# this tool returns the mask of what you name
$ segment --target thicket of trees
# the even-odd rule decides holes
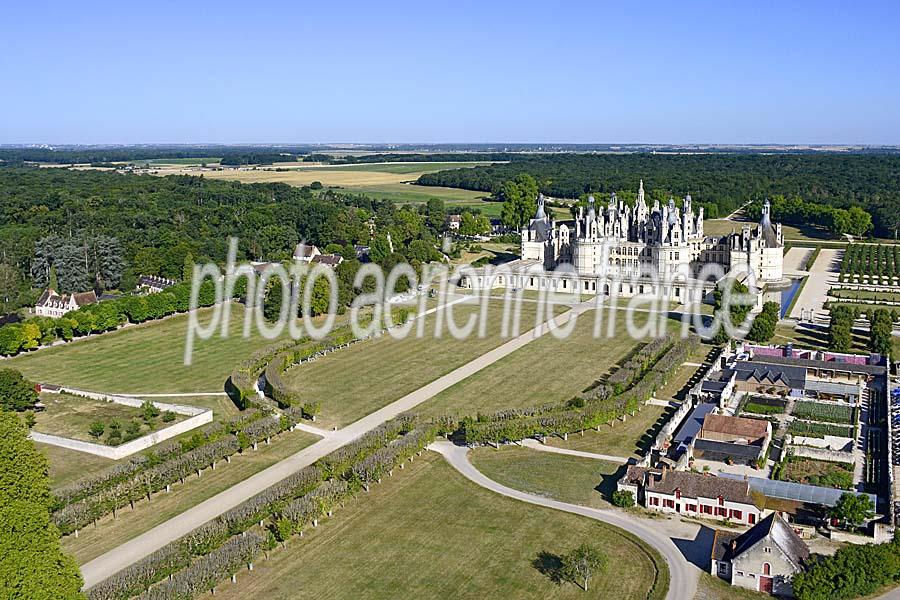
[[[24,378],[18,370],[10,368],[1,368],[0,373],[0,410],[21,412],[33,408],[38,399],[38,395],[34,383]]]
[[[237,260],[287,260],[300,240],[323,247],[336,243],[343,252],[355,244],[371,244],[373,261],[390,265],[406,259],[423,262],[437,257],[437,235],[443,230],[446,212],[439,200],[426,205],[397,207],[392,202],[330,191],[316,192],[283,184],[244,184],[184,176],[157,177],[105,172],[26,168],[0,168],[0,298],[6,311],[34,302],[41,286],[54,282],[64,290],[85,291],[90,288],[132,290],[139,275],[155,275],[181,280],[194,262],[225,261],[229,236],[240,239]],[[371,240],[370,223],[375,225],[376,237]],[[389,233],[393,247],[386,241]]]
[[[869,595],[888,585],[900,581],[900,542],[896,537],[892,542],[883,544],[849,545],[838,550],[834,555],[826,557],[818,557],[805,572],[798,573],[793,580],[793,589],[798,600],[847,600]]]
[[[721,216],[750,201],[779,196],[803,199],[808,202],[847,209],[857,206],[872,214],[875,234],[894,237],[900,232],[900,155],[850,155],[820,154],[786,155],[734,154],[672,155],[637,153],[632,154],[574,154],[540,155],[504,164],[443,171],[420,176],[418,183],[493,192],[523,172],[532,175],[544,193],[555,197],[578,198],[585,193],[601,194],[635,192],[642,177],[648,193],[658,189],[665,196],[683,197],[688,192],[696,202],[717,205]]]
[[[787,198],[781,194],[769,197],[772,221],[802,227],[813,225],[825,228],[836,236],[848,234],[860,237],[870,233],[873,227],[872,216],[865,210],[855,205],[845,209],[819,202],[808,202],[797,196]],[[762,201],[757,200],[746,209],[747,216],[753,220],[759,220],[761,216]]]
[[[760,343],[767,343],[774,336],[779,318],[780,314],[780,305],[776,302],[766,302],[763,306],[762,312],[755,317],[746,337],[747,340]]]
[[[0,558],[0,596],[11,600],[56,599],[70,599],[83,598],[79,591],[83,583],[76,562],[62,553],[59,543],[59,532],[50,519],[50,495],[47,459],[27,437],[27,430],[14,413],[0,410]]]

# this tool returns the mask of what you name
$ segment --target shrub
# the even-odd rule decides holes
[[[613,492],[611,500],[613,505],[624,508],[630,508],[635,505],[635,501],[633,493],[627,490]]]

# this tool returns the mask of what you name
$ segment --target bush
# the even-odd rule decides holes
[[[630,508],[635,505],[635,501],[633,493],[627,490],[617,491],[613,492],[611,500],[613,505],[624,508]]]

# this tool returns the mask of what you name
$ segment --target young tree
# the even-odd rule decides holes
[[[21,411],[33,409],[38,399],[38,394],[35,388],[35,384],[25,379],[19,371],[11,368],[0,369],[0,409],[11,411]]]
[[[101,421],[98,420],[91,423],[90,427],[88,432],[93,438],[98,439],[102,436],[105,431],[105,424]]]
[[[26,600],[35,598],[72,599],[83,598],[79,591],[83,583],[75,561],[63,554],[59,546],[59,531],[50,519],[50,492],[47,460],[27,437],[27,431],[15,414],[0,412],[0,557],[0,597],[15,600]]]
[[[837,503],[833,508],[831,512],[831,516],[837,519],[846,526],[855,528],[860,526],[874,516],[874,507],[869,497],[863,494],[857,495],[851,492],[847,492],[842,494]]]
[[[564,578],[581,586],[587,592],[591,578],[600,573],[606,565],[606,557],[599,549],[587,543],[581,545],[562,557],[562,574]]]

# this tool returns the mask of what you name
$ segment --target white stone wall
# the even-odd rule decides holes
[[[35,441],[116,460],[124,458],[198,427],[211,422],[213,417],[212,411],[206,410],[200,414],[174,424],[170,426],[117,446],[110,446],[34,432],[29,435]]]

